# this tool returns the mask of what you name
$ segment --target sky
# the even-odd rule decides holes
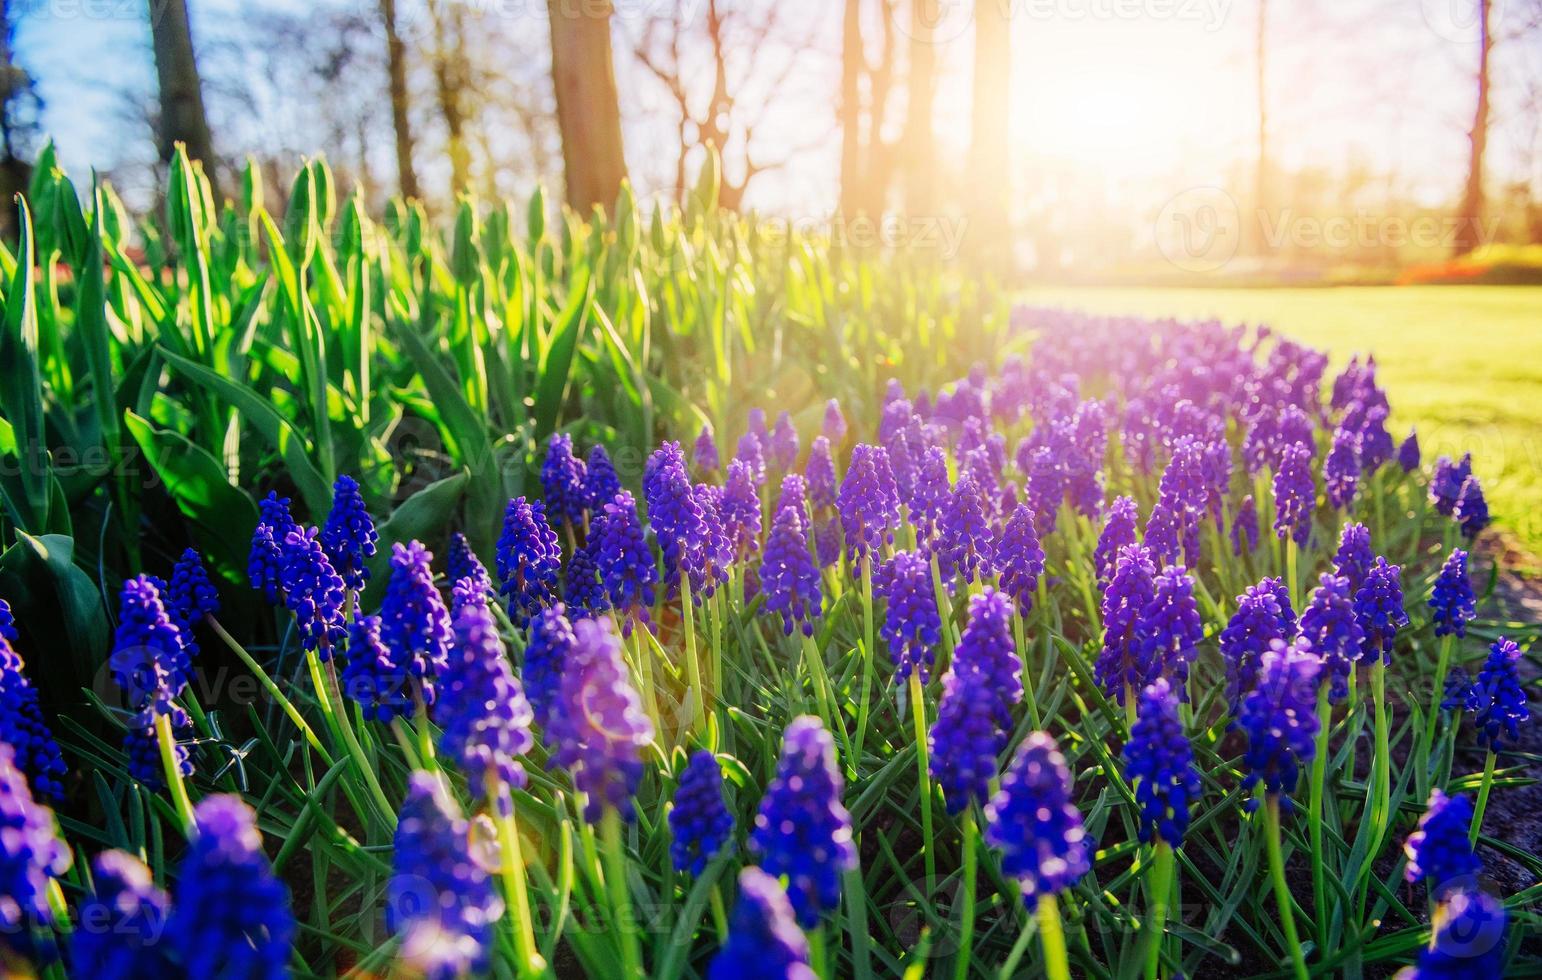
[[[1092,188],[1112,199],[1158,195],[1233,177],[1253,159],[1257,127],[1254,45],[1261,0],[979,0],[1006,5],[1015,48],[1010,127],[1018,189],[1025,194]],[[1277,0],[1269,5],[1266,87],[1276,167],[1367,170],[1430,202],[1450,199],[1464,175],[1477,46],[1468,0]],[[142,126],[125,116],[123,93],[154,91],[145,8],[139,0],[21,0],[16,58],[37,78],[46,106],[44,124],[72,173],[139,159],[152,152]],[[803,147],[789,165],[756,181],[749,203],[773,212],[828,211],[834,204],[839,135],[834,129],[835,58],[809,56],[807,72],[784,83],[806,93],[771,114],[762,138]],[[1542,182],[1542,150],[1535,110],[1522,107],[1524,87],[1542,80],[1540,30],[1522,40],[1503,40],[1495,54],[1499,80],[1490,175]],[[944,73],[935,122],[945,156],[961,160],[969,141],[968,103],[973,2],[940,0],[943,16],[932,34]],[[625,101],[637,111],[628,128],[634,170],[652,173],[653,144],[674,136],[634,65],[618,67]],[[189,0],[204,61],[231,57],[225,45],[240,32],[241,7],[229,0]],[[831,0],[782,0],[806,18],[821,50],[839,50],[838,5]],[[485,11],[498,2],[520,31],[546,32],[536,0],[463,0]],[[636,18],[656,12],[668,0],[617,0],[616,43],[624,45]],[[272,91],[259,101],[277,116],[307,109]],[[1501,23],[1519,24],[1525,0],[1508,0]],[[704,0],[676,0],[684,16],[700,16]],[[375,0],[316,0],[361,5],[373,11]]]

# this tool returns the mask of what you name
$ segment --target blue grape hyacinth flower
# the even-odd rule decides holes
[[[1031,911],[1041,896],[1053,896],[1069,888],[1091,869],[1091,848],[1080,813],[1071,800],[1072,784],[1068,767],[1056,743],[1046,732],[1033,732],[1022,742],[1001,781],[1000,788],[986,808],[985,841],[1001,853],[1001,873],[1018,882],[1024,903]]]
[[[1479,745],[1494,753],[1502,752],[1504,739],[1517,740],[1519,725],[1529,719],[1528,699],[1519,677],[1517,667],[1523,653],[1514,641],[1502,636],[1492,644],[1488,657],[1468,691],[1466,708],[1475,714]]]
[[[1407,839],[1403,848],[1407,858],[1404,877],[1410,884],[1425,883],[1431,895],[1438,898],[1451,887],[1467,888],[1473,886],[1483,866],[1470,843],[1469,832],[1474,816],[1470,800],[1463,793],[1449,796],[1437,788],[1432,791],[1425,811],[1419,818],[1416,828]]]
[[[840,900],[842,874],[856,866],[857,860],[850,815],[840,801],[845,784],[836,765],[834,742],[818,718],[802,715],[787,725],[775,776],[762,797],[750,839],[750,849],[768,875],[787,879],[788,897],[799,922],[807,929],[817,925],[822,912],[833,910]]]
[[[1182,846],[1190,818],[1190,807],[1201,795],[1200,776],[1193,764],[1193,749],[1179,716],[1178,699],[1166,678],[1157,678],[1140,693],[1136,721],[1123,751],[1127,779],[1133,785],[1136,799],[1141,809],[1139,837],[1143,842],[1162,841],[1175,848]]]
[[[746,980],[751,977],[769,980],[816,980],[816,975],[810,965],[810,948],[807,938],[799,926],[786,892],[776,878],[752,865],[743,869],[738,877],[738,896],[730,922],[728,936],[709,966],[707,980]]]
[[[712,751],[702,749],[692,754],[680,777],[673,804],[668,816],[671,833],[671,860],[676,871],[700,875],[708,863],[730,846],[735,822],[725,803],[721,767]]]
[[[1323,662],[1300,639],[1294,642],[1275,641],[1261,659],[1257,685],[1243,700],[1237,726],[1247,734],[1248,743],[1242,760],[1248,771],[1241,786],[1245,789],[1261,784],[1267,795],[1280,798],[1282,807],[1289,805],[1289,797],[1297,785],[1300,768],[1312,760],[1319,720],[1315,708],[1317,685]],[[1256,798],[1249,804],[1256,807]]]
[[[1428,604],[1432,612],[1432,619],[1437,637],[1452,635],[1465,638],[1466,626],[1476,615],[1476,599],[1472,588],[1468,571],[1468,552],[1454,547],[1436,578]]]
[[[379,536],[373,521],[369,514],[358,483],[351,476],[341,475],[335,481],[332,507],[321,531],[321,542],[333,566],[350,590],[359,591],[365,587],[369,576],[368,561],[376,555]]]
[[[78,924],[72,936],[72,966],[77,976],[121,980],[154,980],[175,975],[176,968],[170,958],[169,942],[163,941],[171,903],[166,893],[156,886],[148,868],[136,857],[119,849],[102,852],[92,864],[94,891],[81,901]]]

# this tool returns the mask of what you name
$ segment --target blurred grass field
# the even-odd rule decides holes
[[[1417,426],[1427,463],[1440,453],[1455,455],[1470,449],[1499,527],[1523,554],[1519,569],[1532,576],[1542,575],[1542,288],[1463,286],[1219,289],[1088,287],[1033,287],[1022,295],[1027,303],[1152,316],[1217,317],[1226,322],[1264,323],[1332,353],[1334,371],[1355,352],[1373,352],[1393,406],[1392,432],[1401,441],[1409,426]]]

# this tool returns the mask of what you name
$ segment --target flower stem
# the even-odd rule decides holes
[[[533,977],[544,973],[546,964],[536,949],[531,911],[513,798],[509,788],[496,774],[489,772],[487,779],[487,797],[493,804],[500,847],[500,870],[507,902],[511,910],[511,926],[518,959],[517,967],[520,977]]]
[[[334,711],[333,705],[343,703],[335,675],[330,669],[323,670],[315,650],[308,650],[306,654],[313,685],[316,690],[318,701],[332,731],[344,744],[349,754],[388,826],[395,826],[395,812],[381,786],[373,767],[369,763],[346,715],[340,716]]]
[[[1444,688],[1455,638],[1453,634],[1448,634],[1440,638],[1437,665],[1433,681],[1433,692],[1423,734],[1418,746],[1416,774],[1420,799],[1427,799],[1431,782],[1430,763],[1431,749],[1444,695]]]
[[[1313,902],[1318,948],[1326,950],[1328,921],[1323,815],[1325,811],[1326,774],[1332,711],[1330,698],[1331,680],[1323,680],[1319,686],[1317,702],[1318,729],[1311,773],[1311,792],[1309,818],[1313,867]]]
[[[207,617],[205,621],[255,676],[259,683],[301,733],[329,768],[336,762],[297,709],[268,674],[246,650],[224,628],[215,618]]]
[[[169,714],[156,712],[154,724],[165,780],[175,808],[183,824],[184,831],[190,834],[194,825],[193,808],[183,780],[180,765],[176,757],[176,742]]]
[[[698,656],[693,609],[694,603],[688,573],[682,571],[680,576],[681,596],[681,615],[686,647],[688,677],[691,688],[689,699],[690,708],[686,722],[686,730],[694,731],[700,714],[704,711],[705,695]]]
[[[1022,678],[1025,700],[1027,701],[1029,717],[1034,730],[1040,730],[1042,725],[1038,706],[1032,667],[1025,640],[1025,625],[1021,613],[1014,611],[1013,617],[1014,637],[1018,654],[1022,664]]]
[[[959,950],[954,973],[955,980],[966,980],[972,957],[972,944],[975,916],[977,864],[976,826],[972,809],[966,809],[961,818],[962,884]]]
[[[1390,819],[1390,739],[1388,714],[1386,706],[1385,687],[1386,664],[1383,658],[1378,653],[1370,671],[1374,709],[1375,756],[1373,760],[1374,791],[1372,817],[1375,835],[1371,842],[1370,854],[1378,853],[1382,842],[1387,832]]]
[[[641,951],[635,923],[631,921],[626,871],[626,856],[623,849],[620,814],[612,807],[607,807],[601,821],[605,868],[605,879],[611,905],[612,925],[617,932],[624,969],[624,976],[631,980],[644,977]]]
[[[1057,900],[1054,894],[1044,894],[1039,897],[1037,905],[1037,917],[1045,959],[1046,976],[1051,980],[1069,980],[1069,962],[1062,923]]]
[[[1148,884],[1149,888],[1148,899],[1150,907],[1143,929],[1145,933],[1143,941],[1146,950],[1145,973],[1146,980],[1154,980],[1158,976],[1162,938],[1167,920],[1175,862],[1174,851],[1168,843],[1159,839],[1155,845],[1153,869]]]
[[[871,557],[865,554],[861,560],[862,599],[864,619],[863,678],[858,713],[856,741],[856,757],[850,761],[853,772],[859,766],[865,743],[870,705],[870,695],[874,669],[874,625]]]
[[[1484,814],[1492,786],[1496,762],[1496,754],[1491,748],[1486,754],[1485,765],[1472,821],[1469,832],[1469,842],[1471,846],[1475,846],[1480,833]]]
[[[1274,890],[1287,947],[1292,960],[1294,974],[1297,980],[1307,980],[1308,974],[1304,954],[1299,941],[1285,871],[1281,843],[1281,824],[1279,795],[1270,793],[1266,800],[1266,843]]]
[[[918,667],[912,667],[909,679],[909,688],[917,751],[918,783],[920,799],[924,845],[923,857],[926,877],[922,889],[923,898],[929,898],[936,874],[932,811],[932,787],[929,775],[929,750],[927,739],[926,704]]]

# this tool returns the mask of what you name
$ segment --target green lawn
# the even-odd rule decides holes
[[[1392,430],[1400,441],[1410,425],[1417,426],[1427,463],[1440,453],[1455,455],[1470,450],[1496,520],[1532,558],[1524,563],[1536,573],[1542,553],[1542,288],[1433,286],[1282,289],[1185,289],[1081,287],[1037,287],[1024,292],[1026,302],[1112,312],[1220,318],[1227,322],[1265,323],[1332,353],[1335,371],[1353,352],[1374,352],[1393,407]]]

